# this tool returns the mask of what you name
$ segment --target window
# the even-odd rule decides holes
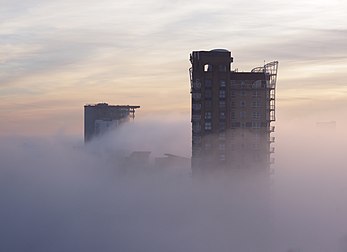
[[[224,107],[225,109],[226,103],[225,101],[219,101],[219,108],[223,109]]]
[[[201,142],[201,137],[199,136],[193,136],[193,144],[200,144]]]
[[[220,65],[218,66],[219,72],[226,72],[227,70],[227,66],[225,65]]]
[[[246,128],[251,128],[252,126],[252,122],[246,122]]]
[[[231,102],[231,107],[236,107],[236,105],[234,101]]]
[[[258,120],[259,118],[260,120],[260,112],[256,111],[255,110],[252,114],[252,119]]]
[[[245,107],[246,106],[246,102],[244,101],[240,101],[240,105],[241,107]]]
[[[253,108],[257,108],[260,107],[260,102],[261,101],[257,100],[252,102],[252,106]]]
[[[194,114],[192,115],[192,119],[193,121],[197,121],[201,120],[201,115],[197,114],[199,115],[195,114]]]
[[[193,157],[195,155],[199,155],[201,152],[201,146],[197,145],[193,145],[192,151]]]
[[[208,79],[207,78],[204,82],[205,86],[205,88],[208,88],[212,87],[212,80]]]
[[[261,80],[259,80],[255,81],[252,85],[252,89],[253,88],[257,89],[255,88],[261,88],[262,83]]]
[[[205,108],[206,110],[210,110],[212,107],[212,102],[210,100],[206,100],[208,101],[205,101]]]
[[[231,114],[231,119],[236,119],[236,115],[235,111],[232,111]]]
[[[194,111],[195,110],[201,110],[201,104],[199,103],[193,103],[192,107]]]
[[[226,135],[225,132],[220,132],[219,135],[219,139],[220,141],[224,141],[226,139]]]
[[[240,114],[240,118],[244,119],[246,116],[246,112],[245,111],[241,111]]]
[[[239,122],[235,122],[231,123],[231,125],[232,128],[237,128],[241,126],[241,123]]]
[[[221,88],[227,87],[226,86],[226,81],[224,80],[220,80],[219,83]]]
[[[225,121],[220,121],[219,124],[219,128],[222,132],[223,131],[226,129],[226,125]]]
[[[252,122],[252,128],[260,128],[261,127],[261,123],[259,122]]]
[[[245,85],[245,81],[241,81],[240,86],[241,88],[245,88],[246,84]]]
[[[208,89],[209,90],[205,90],[205,98],[207,99],[211,99],[212,97],[212,90]]]
[[[238,86],[238,82],[234,80],[231,80],[230,82],[231,86],[230,84],[231,88],[234,88]]]
[[[211,64],[205,64],[204,67],[204,72],[209,72],[213,70],[213,68]]]
[[[193,84],[193,87],[196,89],[200,89],[201,88],[201,84],[200,80],[196,80]]]
[[[246,91],[245,90],[241,90],[240,92],[240,96],[246,96]]]
[[[226,157],[225,158],[225,154],[220,154],[219,157],[220,162],[221,161],[225,161]]]
[[[226,93],[225,90],[219,90],[219,98],[224,99],[226,97]]]
[[[205,130],[212,130],[212,122],[205,122]]]
[[[210,150],[212,147],[211,143],[205,143],[204,147],[205,145],[205,150]]]
[[[198,145],[193,145],[192,152],[193,156],[198,155],[201,153],[201,149],[202,149],[200,145],[196,144]]]
[[[220,143],[219,146],[219,150],[221,151],[225,151],[225,144],[224,143]]]
[[[201,128],[201,126],[199,122],[193,122],[193,131],[196,132],[200,132]]]
[[[212,113],[210,112],[205,112],[205,119],[210,120],[208,119],[212,119]]]
[[[221,119],[225,119],[226,117],[225,112],[220,112],[219,118]]]
[[[253,90],[252,95],[254,97],[258,97],[258,90]]]
[[[231,97],[235,97],[236,95],[236,93],[233,89],[231,92]]]
[[[201,99],[201,93],[195,93],[197,92],[193,93],[192,92],[192,97],[194,100],[198,100]]]

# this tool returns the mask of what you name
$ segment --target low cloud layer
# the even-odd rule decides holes
[[[163,123],[155,120],[129,125],[85,146],[78,138],[59,136],[48,138],[2,138],[0,146],[0,194],[2,199],[1,220],[1,250],[8,251],[170,251],[297,251],[325,251],[340,252],[345,251],[347,238],[346,219],[347,206],[342,193],[347,189],[345,181],[347,174],[344,168],[346,160],[344,153],[346,135],[337,128],[328,130],[317,126],[308,127],[288,124],[277,133],[275,172],[273,178],[272,193],[260,190],[259,184],[226,178],[215,183],[210,181],[201,183],[192,179],[190,171],[183,172],[179,169],[145,172],[139,165],[139,173],[133,173],[129,176],[118,173],[117,153],[135,150],[150,150],[153,156],[160,156],[167,152],[189,156],[189,130],[182,121]]]

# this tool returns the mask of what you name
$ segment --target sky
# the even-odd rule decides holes
[[[191,148],[190,131],[189,54],[194,50],[209,50],[215,48],[225,48],[231,51],[234,58],[233,67],[245,72],[274,60],[280,61],[276,94],[276,159],[274,173],[277,251],[323,251],[346,251],[347,241],[346,219],[347,204],[343,193],[346,189],[346,164],[347,88],[345,84],[347,64],[347,2],[343,0],[300,0],[216,1],[130,0],[124,1],[92,0],[0,0],[0,197],[4,202],[0,217],[3,224],[0,233],[3,238],[2,250],[9,251],[91,251],[101,247],[106,251],[122,250],[145,251],[162,251],[170,247],[175,251],[211,251],[210,247],[199,248],[200,243],[221,246],[219,251],[230,251],[229,228],[252,228],[239,223],[230,225],[226,220],[238,220],[241,215],[231,215],[235,205],[232,197],[214,194],[196,196],[190,178],[165,173],[142,181],[127,179],[114,181],[113,151],[121,146],[133,150],[151,150],[154,157],[169,153],[190,157]],[[138,105],[135,122],[83,148],[83,105],[98,102]],[[317,121],[337,121],[336,130],[314,127]]]
[[[277,118],[279,123],[289,121],[294,123],[302,118],[312,117],[312,121],[346,120],[342,109],[347,105],[347,89],[345,84],[347,64],[347,2],[342,0],[306,0],[294,1],[273,0],[243,1],[239,0],[205,1],[138,0],[118,1],[64,0],[58,1],[44,0],[0,0],[0,135],[48,135],[60,133],[83,136],[83,104],[103,103],[141,105],[137,113],[138,118],[164,114],[183,115],[189,118],[190,102],[188,69],[190,65],[189,54],[194,50],[209,50],[215,48],[225,48],[232,51],[234,59],[233,67],[245,72],[272,60],[280,61],[277,90]]]

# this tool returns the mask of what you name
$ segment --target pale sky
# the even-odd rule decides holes
[[[93,1],[89,0],[0,0],[0,135],[18,134],[22,135],[66,133],[83,135],[83,104],[102,102],[117,104],[142,105],[136,114],[140,117],[169,112],[190,115],[190,101],[188,72],[190,52],[194,50],[209,50],[215,48],[225,48],[232,51],[234,59],[233,68],[246,71],[270,61],[276,60],[280,61],[278,78],[277,101],[278,121],[282,118],[293,120],[313,114],[319,114],[318,120],[338,120],[340,116],[346,121],[347,93],[347,2],[343,0],[294,0],[290,1],[276,0],[243,1],[239,0],[208,1],[139,0],[118,1],[104,0]]]

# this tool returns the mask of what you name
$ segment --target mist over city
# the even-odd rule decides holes
[[[228,251],[235,248],[239,251],[282,251],[346,251],[346,203],[344,195],[346,188],[345,178],[346,174],[345,166],[346,158],[344,154],[346,136],[340,128],[332,132],[313,127],[293,127],[291,133],[277,132],[276,163],[270,200],[259,192],[255,195],[251,184],[223,181],[199,184],[193,182],[190,170],[183,170],[178,167],[154,172],[138,165],[136,173],[120,173],[113,154],[120,151],[139,150],[150,150],[159,157],[165,150],[180,155],[189,153],[188,137],[190,130],[184,118],[176,118],[175,122],[165,123],[150,120],[126,126],[86,146],[77,138],[61,135],[57,135],[50,138],[7,138],[1,140],[1,183],[2,213],[1,244],[2,250],[13,251],[154,251]],[[154,135],[161,136],[156,140],[150,142]]]
[[[347,176],[345,151],[347,147],[346,118],[347,95],[345,82],[347,62],[346,37],[347,4],[341,0],[323,1],[317,0],[287,1],[261,0],[254,2],[234,0],[213,3],[209,1],[130,0],[122,3],[108,0],[92,1],[2,0],[0,7],[0,251],[60,252],[119,251],[126,252],[166,251],[309,252],[347,252]]]

